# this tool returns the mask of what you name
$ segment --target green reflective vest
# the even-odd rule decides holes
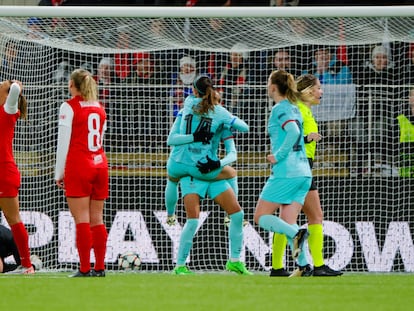
[[[411,123],[406,116],[401,114],[397,118],[399,124],[400,134],[400,143],[414,143],[414,124]],[[401,163],[399,171],[401,177],[414,177],[414,154],[404,151],[404,148],[402,148],[401,153]]]

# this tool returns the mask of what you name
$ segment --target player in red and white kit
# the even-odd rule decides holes
[[[18,118],[26,119],[27,115],[27,103],[25,98],[22,94],[22,85],[20,81],[13,81],[7,80],[0,83],[0,158],[0,207],[11,229],[20,257],[21,264],[16,270],[12,271],[15,274],[34,274],[35,272],[30,259],[30,254],[28,242],[28,233],[21,219],[19,208],[19,201],[18,196],[21,180],[20,173],[14,159],[13,152],[13,145],[15,126]]]
[[[102,144],[104,133],[106,129],[106,114],[103,106],[97,101],[97,89],[96,82],[88,71],[79,68],[71,73],[69,84],[69,88],[72,98],[61,105],[59,114],[58,137],[56,160],[55,179],[57,186],[64,189],[70,212],[74,218],[76,226],[76,244],[78,251],[80,263],[80,269],[70,277],[105,276],[105,267],[104,260],[106,252],[107,234],[106,228],[103,222],[103,216],[104,200],[108,197],[109,189],[108,163]],[[93,247],[95,257],[94,269],[91,271],[90,252]]]

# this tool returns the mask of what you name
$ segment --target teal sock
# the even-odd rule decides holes
[[[233,259],[239,259],[242,248],[243,238],[243,225],[244,213],[242,210],[231,215],[229,215],[230,221],[229,232],[229,236],[230,258]]]
[[[165,189],[165,206],[167,211],[167,215],[170,216],[175,214],[175,211],[178,200],[178,183],[172,181],[167,179],[167,183]]]
[[[238,197],[239,187],[238,189],[237,175],[236,177],[229,179],[227,179],[227,181],[233,190],[236,196],[236,198]]]
[[[279,233],[284,234],[289,238],[293,238],[296,234],[297,233],[297,229],[280,218],[274,215],[264,215],[259,218],[259,222],[258,223],[260,227],[266,230]]]
[[[191,249],[193,244],[193,238],[196,232],[198,226],[199,220],[200,219],[194,218],[192,219],[187,219],[182,231],[179,243],[177,258],[177,266],[184,265]]]
[[[299,266],[305,266],[309,263],[306,257],[306,253],[304,247],[303,249],[299,256],[298,257],[297,262]]]
[[[305,251],[303,247],[302,251],[298,257],[297,262],[298,265],[301,266],[305,266],[309,263],[307,262]],[[291,250],[293,249],[293,240],[290,238],[288,238],[288,242]],[[291,225],[296,228],[297,231],[299,228],[300,227],[296,224]]]

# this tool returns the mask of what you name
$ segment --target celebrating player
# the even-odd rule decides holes
[[[229,113],[225,108],[217,104],[219,101],[218,94],[214,89],[213,84],[210,78],[206,76],[201,76],[194,80],[193,87],[193,95],[188,96],[185,101],[184,107],[178,114],[169,134],[167,144],[173,146],[167,164],[168,181],[165,191],[165,199],[168,217],[166,222],[174,224],[174,216],[175,206],[178,199],[177,184],[180,178],[184,176],[192,176],[199,179],[206,180],[213,180],[230,179],[234,180],[236,173],[234,169],[226,165],[235,160],[232,154],[221,161],[217,159],[217,148],[212,148],[210,141],[214,135],[219,136],[223,127],[232,128],[245,132],[249,129],[247,124],[243,121]]]
[[[97,89],[96,82],[88,71],[81,69],[77,69],[71,73],[70,80],[68,85],[72,98],[61,105],[59,115],[58,140],[56,158],[55,181],[58,187],[64,190],[69,208],[76,225],[76,241],[80,262],[80,269],[71,277],[105,276],[105,269],[104,260],[106,252],[107,234],[106,228],[103,222],[103,216],[104,200],[108,197],[109,189],[108,162],[102,145],[104,132],[106,128],[106,114],[103,106],[97,100]],[[93,247],[95,257],[94,269],[91,271],[90,252]]]
[[[308,193],[306,196],[302,210],[306,214],[308,221],[308,229],[309,233],[308,242],[309,247],[314,263],[314,270],[309,266],[301,266],[291,274],[293,276],[309,276],[313,274],[315,276],[337,276],[342,274],[342,272],[333,270],[328,266],[324,264],[323,255],[323,214],[320,201],[319,193],[313,177],[312,182]],[[298,101],[298,106],[303,118],[303,131],[306,153],[311,169],[313,168],[313,162],[315,155],[316,147],[316,143],[320,141],[322,137],[318,132],[318,126],[311,110],[311,106],[320,104],[320,100],[323,93],[319,79],[310,74],[301,75],[297,80],[297,89],[301,94],[302,101]],[[286,245],[286,236],[281,234],[275,233],[273,237],[272,268],[270,276],[289,276],[289,273],[284,269],[283,262],[283,255]]]
[[[272,173],[261,192],[254,215],[254,221],[262,228],[268,231],[285,234],[290,242],[293,258],[298,260],[298,264],[302,266],[307,264],[306,258],[302,248],[308,234],[306,229],[299,229],[296,221],[311,183],[311,172],[304,149],[302,118],[298,108],[295,104],[299,96],[293,76],[282,70],[271,72],[267,86],[269,96],[276,103],[272,109],[268,125],[268,131],[271,143],[271,154],[266,157],[272,164]],[[280,218],[273,214],[280,208]]]
[[[0,83],[0,132],[1,130],[0,146],[2,151],[0,154],[0,170],[2,172],[0,179],[0,207],[11,229],[20,257],[20,267],[9,273],[20,274],[34,274],[35,271],[30,260],[30,254],[28,242],[28,233],[25,226],[22,221],[19,210],[19,202],[18,195],[21,182],[21,177],[13,155],[13,145],[15,126],[18,118],[26,119],[27,115],[27,103],[26,99],[22,94],[22,85],[20,81],[13,81],[7,80]]]
[[[228,232],[229,238],[229,251],[230,257],[225,266],[226,270],[234,272],[241,275],[253,275],[246,267],[244,263],[240,261],[240,257],[243,241],[243,225],[244,213],[238,202],[234,192],[226,180],[212,181],[208,181],[198,180],[190,176],[182,177],[180,182],[187,220],[183,228],[180,239],[176,265],[172,274],[184,275],[193,273],[185,264],[193,244],[193,239],[199,224],[200,204],[200,200],[207,196],[211,198],[224,209],[231,219]]]

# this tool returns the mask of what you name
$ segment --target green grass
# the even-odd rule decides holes
[[[243,276],[221,273],[203,273],[187,276],[177,276],[164,273],[108,273],[105,278],[68,278],[68,273],[39,273],[33,276],[0,275],[0,310],[25,310],[29,311],[42,310],[98,310],[135,310],[139,311],[156,310],[207,310],[211,311],[250,310],[266,311],[271,310],[279,311],[288,310],[348,310],[352,311],[367,310],[414,310],[414,274],[348,274],[334,278],[271,278],[266,274],[259,274],[252,276]]]

